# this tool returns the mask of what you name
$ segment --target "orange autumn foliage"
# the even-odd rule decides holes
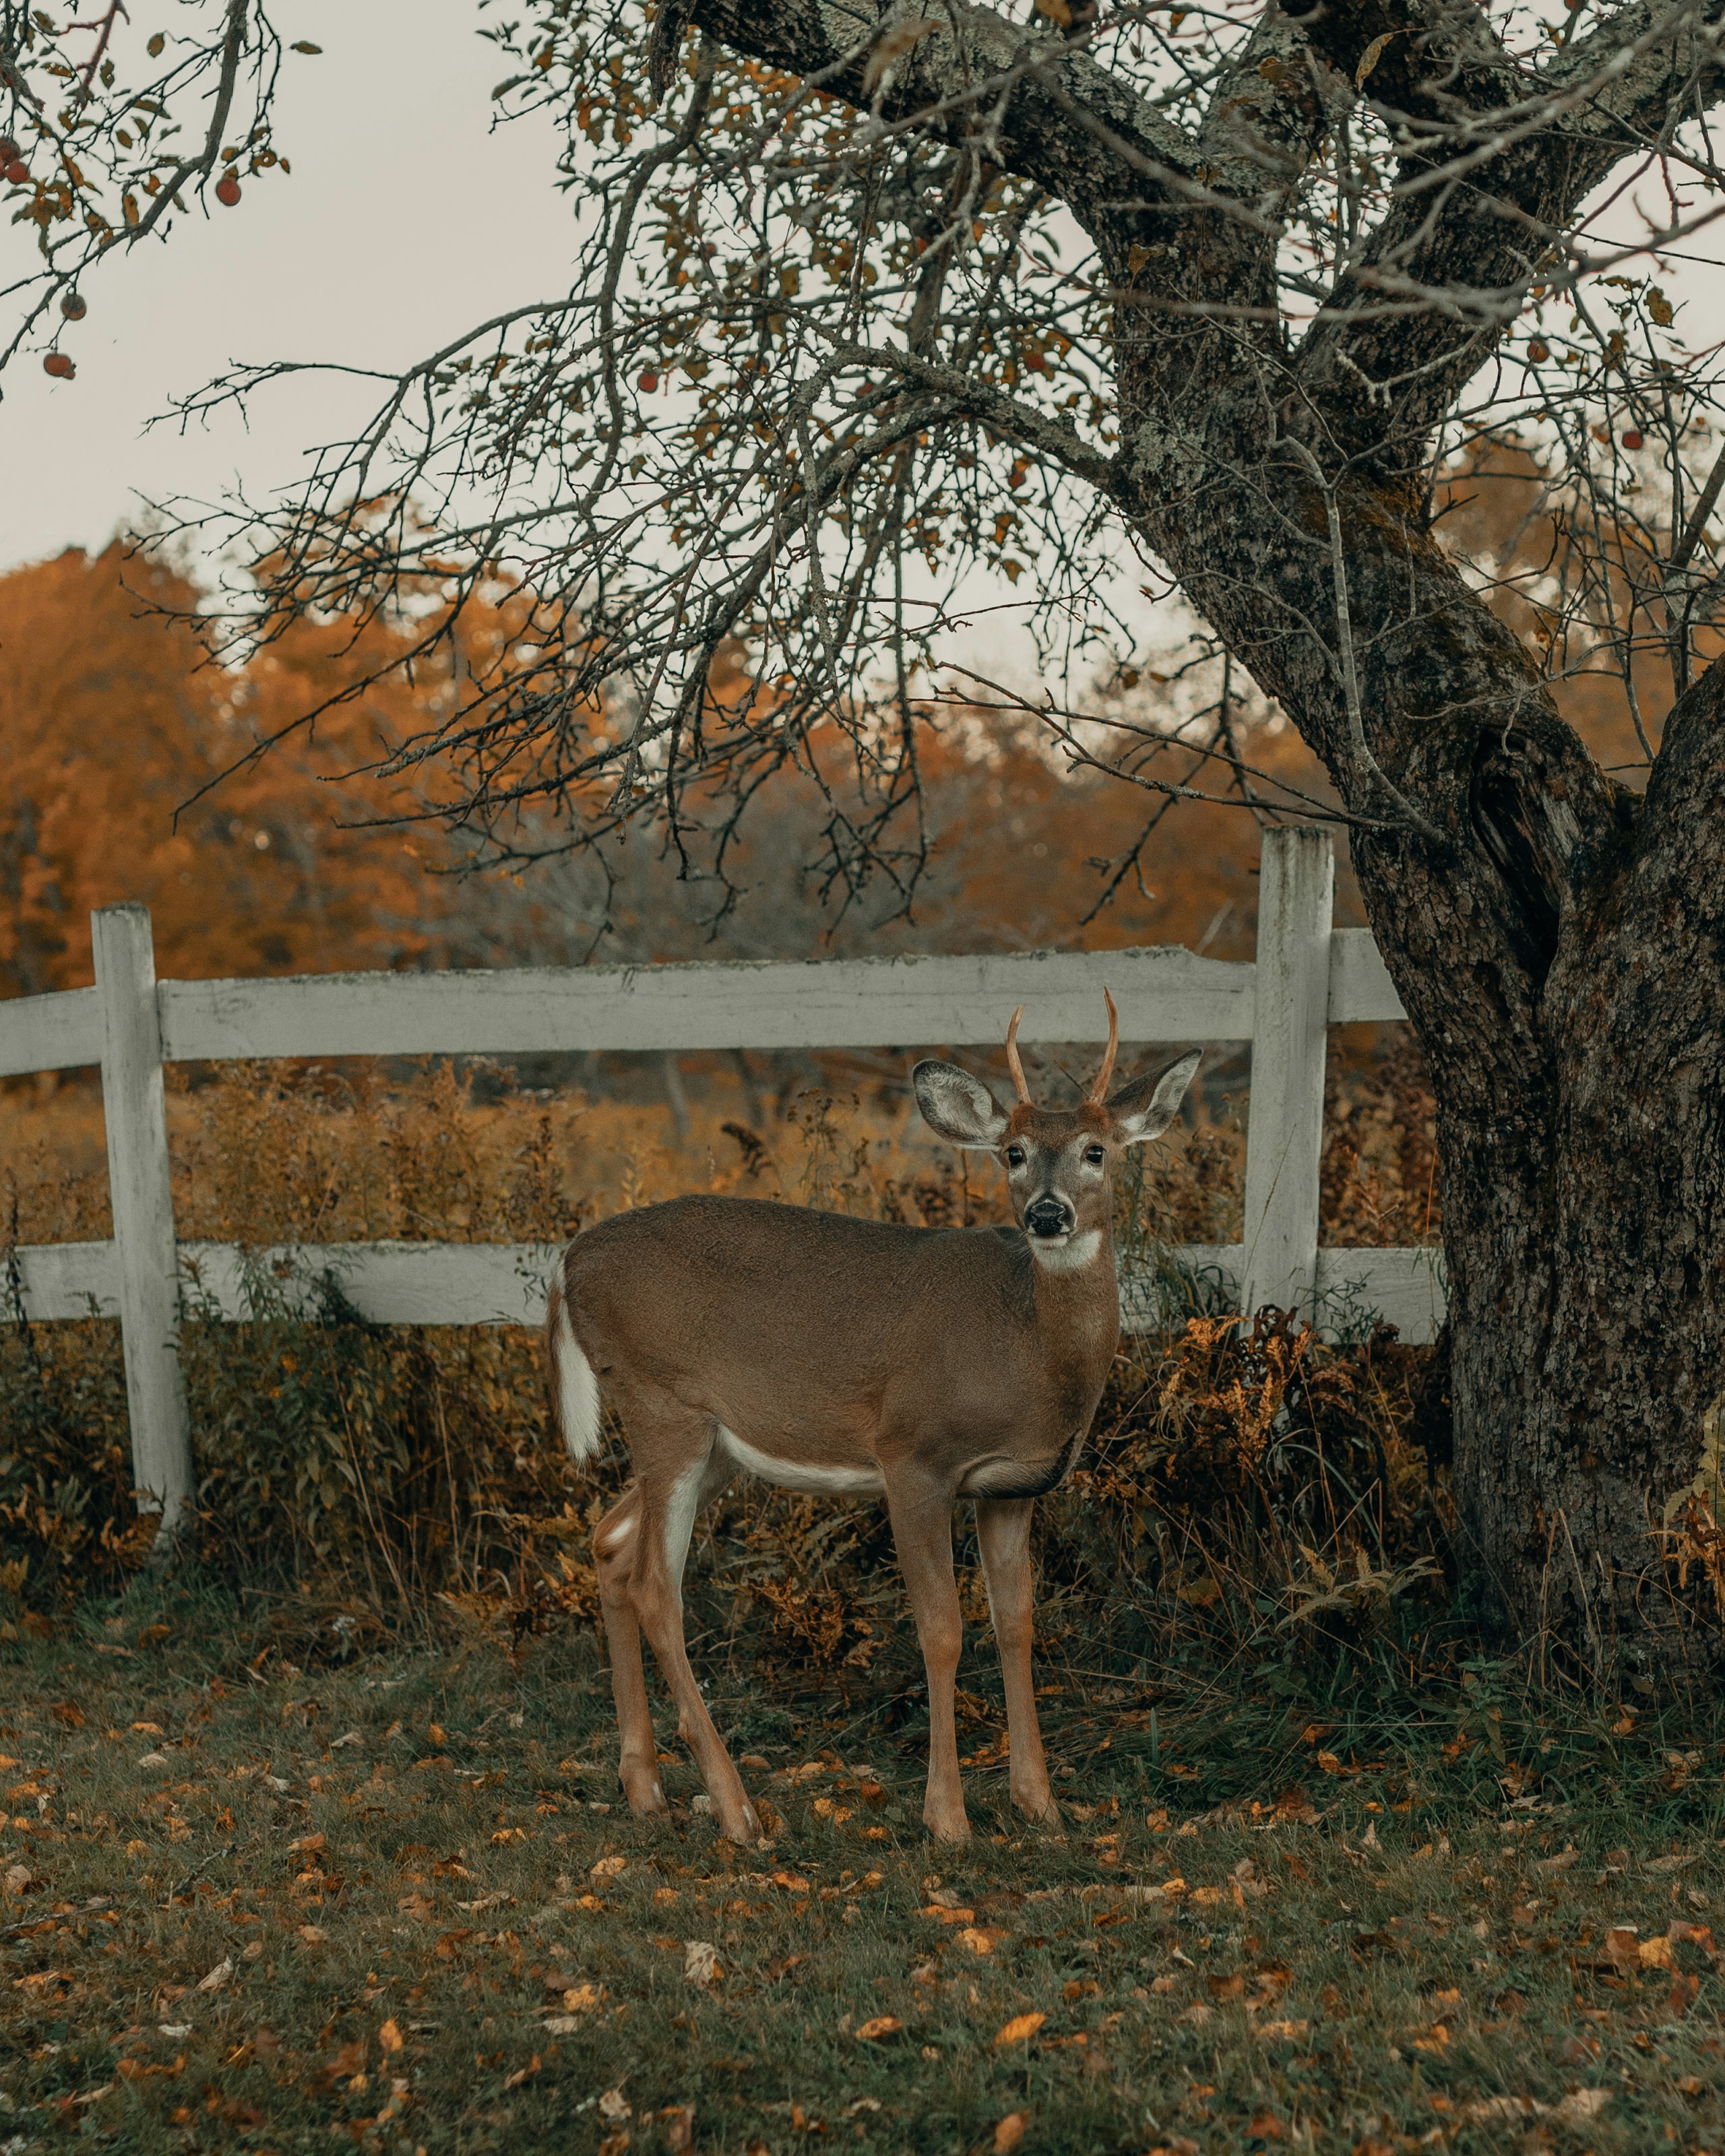
[[[0,579],[0,983],[8,993],[31,994],[90,979],[89,911],[95,906],[136,899],[151,907],[163,974],[219,976],[401,964],[424,947],[429,879],[399,830],[341,830],[339,821],[408,806],[406,792],[372,779],[331,783],[372,758],[408,715],[408,691],[393,689],[337,712],[194,803],[192,798],[258,737],[285,724],[339,682],[352,663],[340,629],[300,629],[241,672],[210,665],[190,629],[167,613],[196,604],[196,591],[163,569],[124,557],[117,545],[95,558],[74,550]]]
[[[512,877],[448,878],[456,848],[436,827],[363,828],[366,819],[412,811],[416,798],[407,784],[355,773],[424,723],[438,685],[388,680],[203,793],[218,773],[386,654],[383,631],[301,624],[242,667],[213,665],[182,619],[199,597],[192,584],[114,547],[92,558],[74,550],[0,579],[0,993],[32,994],[90,980],[90,909],[131,899],[150,906],[163,977],[294,973],[434,963],[835,955],[846,951],[1014,948],[1182,942],[1234,957],[1252,947],[1258,830],[1238,809],[1181,806],[1160,825],[1143,869],[1091,923],[1105,861],[1130,849],[1156,798],[1114,782],[1062,770],[1028,721],[1006,725],[944,714],[925,737],[922,761],[934,857],[906,919],[884,878],[847,912],[808,870],[829,807],[807,772],[789,771],[760,794],[727,860],[744,896],[714,932],[717,887],[688,880],[649,833],[608,850],[611,884],[582,858]],[[1307,753],[1288,728],[1254,741],[1253,757],[1312,776]],[[837,731],[809,748],[835,789],[845,785],[845,746]],[[507,634],[506,609],[467,626],[469,637]]]

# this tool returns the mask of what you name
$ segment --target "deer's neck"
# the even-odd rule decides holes
[[[1054,1251],[1030,1245],[1035,1322],[1046,1343],[1051,1361],[1086,1372],[1096,1364],[1099,1383],[1118,1344],[1119,1299],[1114,1246],[1111,1233],[1091,1229]]]

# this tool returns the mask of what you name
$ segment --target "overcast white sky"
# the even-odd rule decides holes
[[[89,282],[90,316],[64,342],[78,363],[74,382],[56,384],[29,362],[7,372],[0,419],[0,570],[75,545],[99,548],[146,497],[216,496],[241,470],[257,490],[295,475],[305,445],[336,430],[342,415],[330,378],[272,391],[253,408],[250,434],[231,417],[207,429],[141,431],[174,394],[193,391],[234,359],[331,358],[394,367],[502,305],[567,290],[572,213],[553,183],[556,143],[548,125],[524,120],[489,134],[491,86],[509,68],[479,36],[473,0],[279,0],[271,14],[284,38],[321,44],[322,58],[287,54],[275,134],[295,172],[248,182],[239,207],[181,220],[169,243],[127,254]],[[28,244],[17,230],[0,234],[0,248]],[[359,390],[349,416],[359,416],[371,400]]]

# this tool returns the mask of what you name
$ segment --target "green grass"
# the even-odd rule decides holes
[[[141,1594],[118,1614],[0,1648],[0,2149],[49,2151],[77,2140],[131,2151],[572,2151],[996,2150],[1096,2152],[1309,2148],[1380,2156],[1397,2148],[1656,2150],[1725,2146],[1721,1974],[1706,1926],[1725,1915],[1719,1744],[1688,1724],[1606,1710],[1543,1722],[1480,1672],[1463,1698],[1385,1702],[1356,1719],[1204,1687],[1091,1694],[1075,1674],[1046,1702],[1066,1838],[1019,1830],[998,1759],[967,1774],[977,1839],[963,1851],[933,1851],[920,1833],[920,1741],[913,1722],[889,1735],[822,1686],[773,1697],[714,1677],[714,1707],[777,1823],[769,1849],[734,1851],[691,1804],[699,1783],[667,1732],[671,1821],[638,1825],[617,1802],[608,1691],[591,1635],[568,1629],[507,1655],[487,1640],[295,1670],[221,1602],[182,1593],[149,1607]],[[714,1950],[714,1981],[687,1979],[691,1942]],[[993,1750],[983,1722],[964,1748]]]

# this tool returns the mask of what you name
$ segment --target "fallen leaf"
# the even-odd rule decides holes
[[[1309,2032],[1310,2022],[1306,2019],[1283,2019],[1258,2022],[1254,2033],[1260,2041],[1296,2041],[1303,2039]]]
[[[864,2041],[880,2041],[901,2033],[903,2024],[897,2016],[880,2015],[867,2019],[855,2030],[856,2037]]]
[[[379,2030],[379,2041],[384,2053],[392,2055],[400,2052],[403,2047],[403,2038],[398,2024],[392,2016],[383,2023]]]
[[[996,2046],[1004,2046],[1030,2041],[1042,2027],[1048,2018],[1044,2012],[1032,2012],[1016,2016],[1010,2020],[998,2031],[993,2041]]]
[[[589,1868],[588,1877],[595,1881],[603,1881],[615,1877],[627,1868],[628,1859],[620,1854],[601,1857]]]
[[[999,1931],[968,1927],[957,1932],[957,1943],[971,1952],[980,1956],[990,1953],[1002,1935]]]
[[[69,1729],[77,1729],[85,1726],[86,1717],[81,1707],[74,1702],[65,1702],[53,1705],[50,1709],[51,1717],[55,1722]]]
[[[1565,2096],[1553,2109],[1553,2115],[1568,2123],[1582,2123],[1596,2118],[1611,2102],[1612,2092],[1601,2087],[1576,2089]]]
[[[601,2117],[611,2123],[620,2123],[632,2118],[632,2107],[624,2097],[620,2085],[606,2090],[598,2099],[598,2107]]]
[[[326,1850],[327,1838],[320,1831],[291,1841],[288,1845],[290,1853],[315,1853]]]
[[[717,1979],[721,1973],[715,1947],[710,1943],[701,1941],[687,1941],[684,1948],[684,1974],[685,1981],[701,1987],[709,1985]]]
[[[1015,2112],[1006,2115],[998,2122],[994,2130],[992,2146],[996,2156],[1009,2156],[1009,2152],[1016,2149],[1024,2138],[1030,2115],[1026,2112]]]
[[[660,2113],[660,2121],[667,2148],[673,2152],[688,2151],[692,2146],[694,2113],[693,2105],[665,2107]]]
[[[213,1992],[222,1988],[234,1974],[234,1964],[231,1958],[225,1958],[213,1967],[194,1988],[199,1992]]]

